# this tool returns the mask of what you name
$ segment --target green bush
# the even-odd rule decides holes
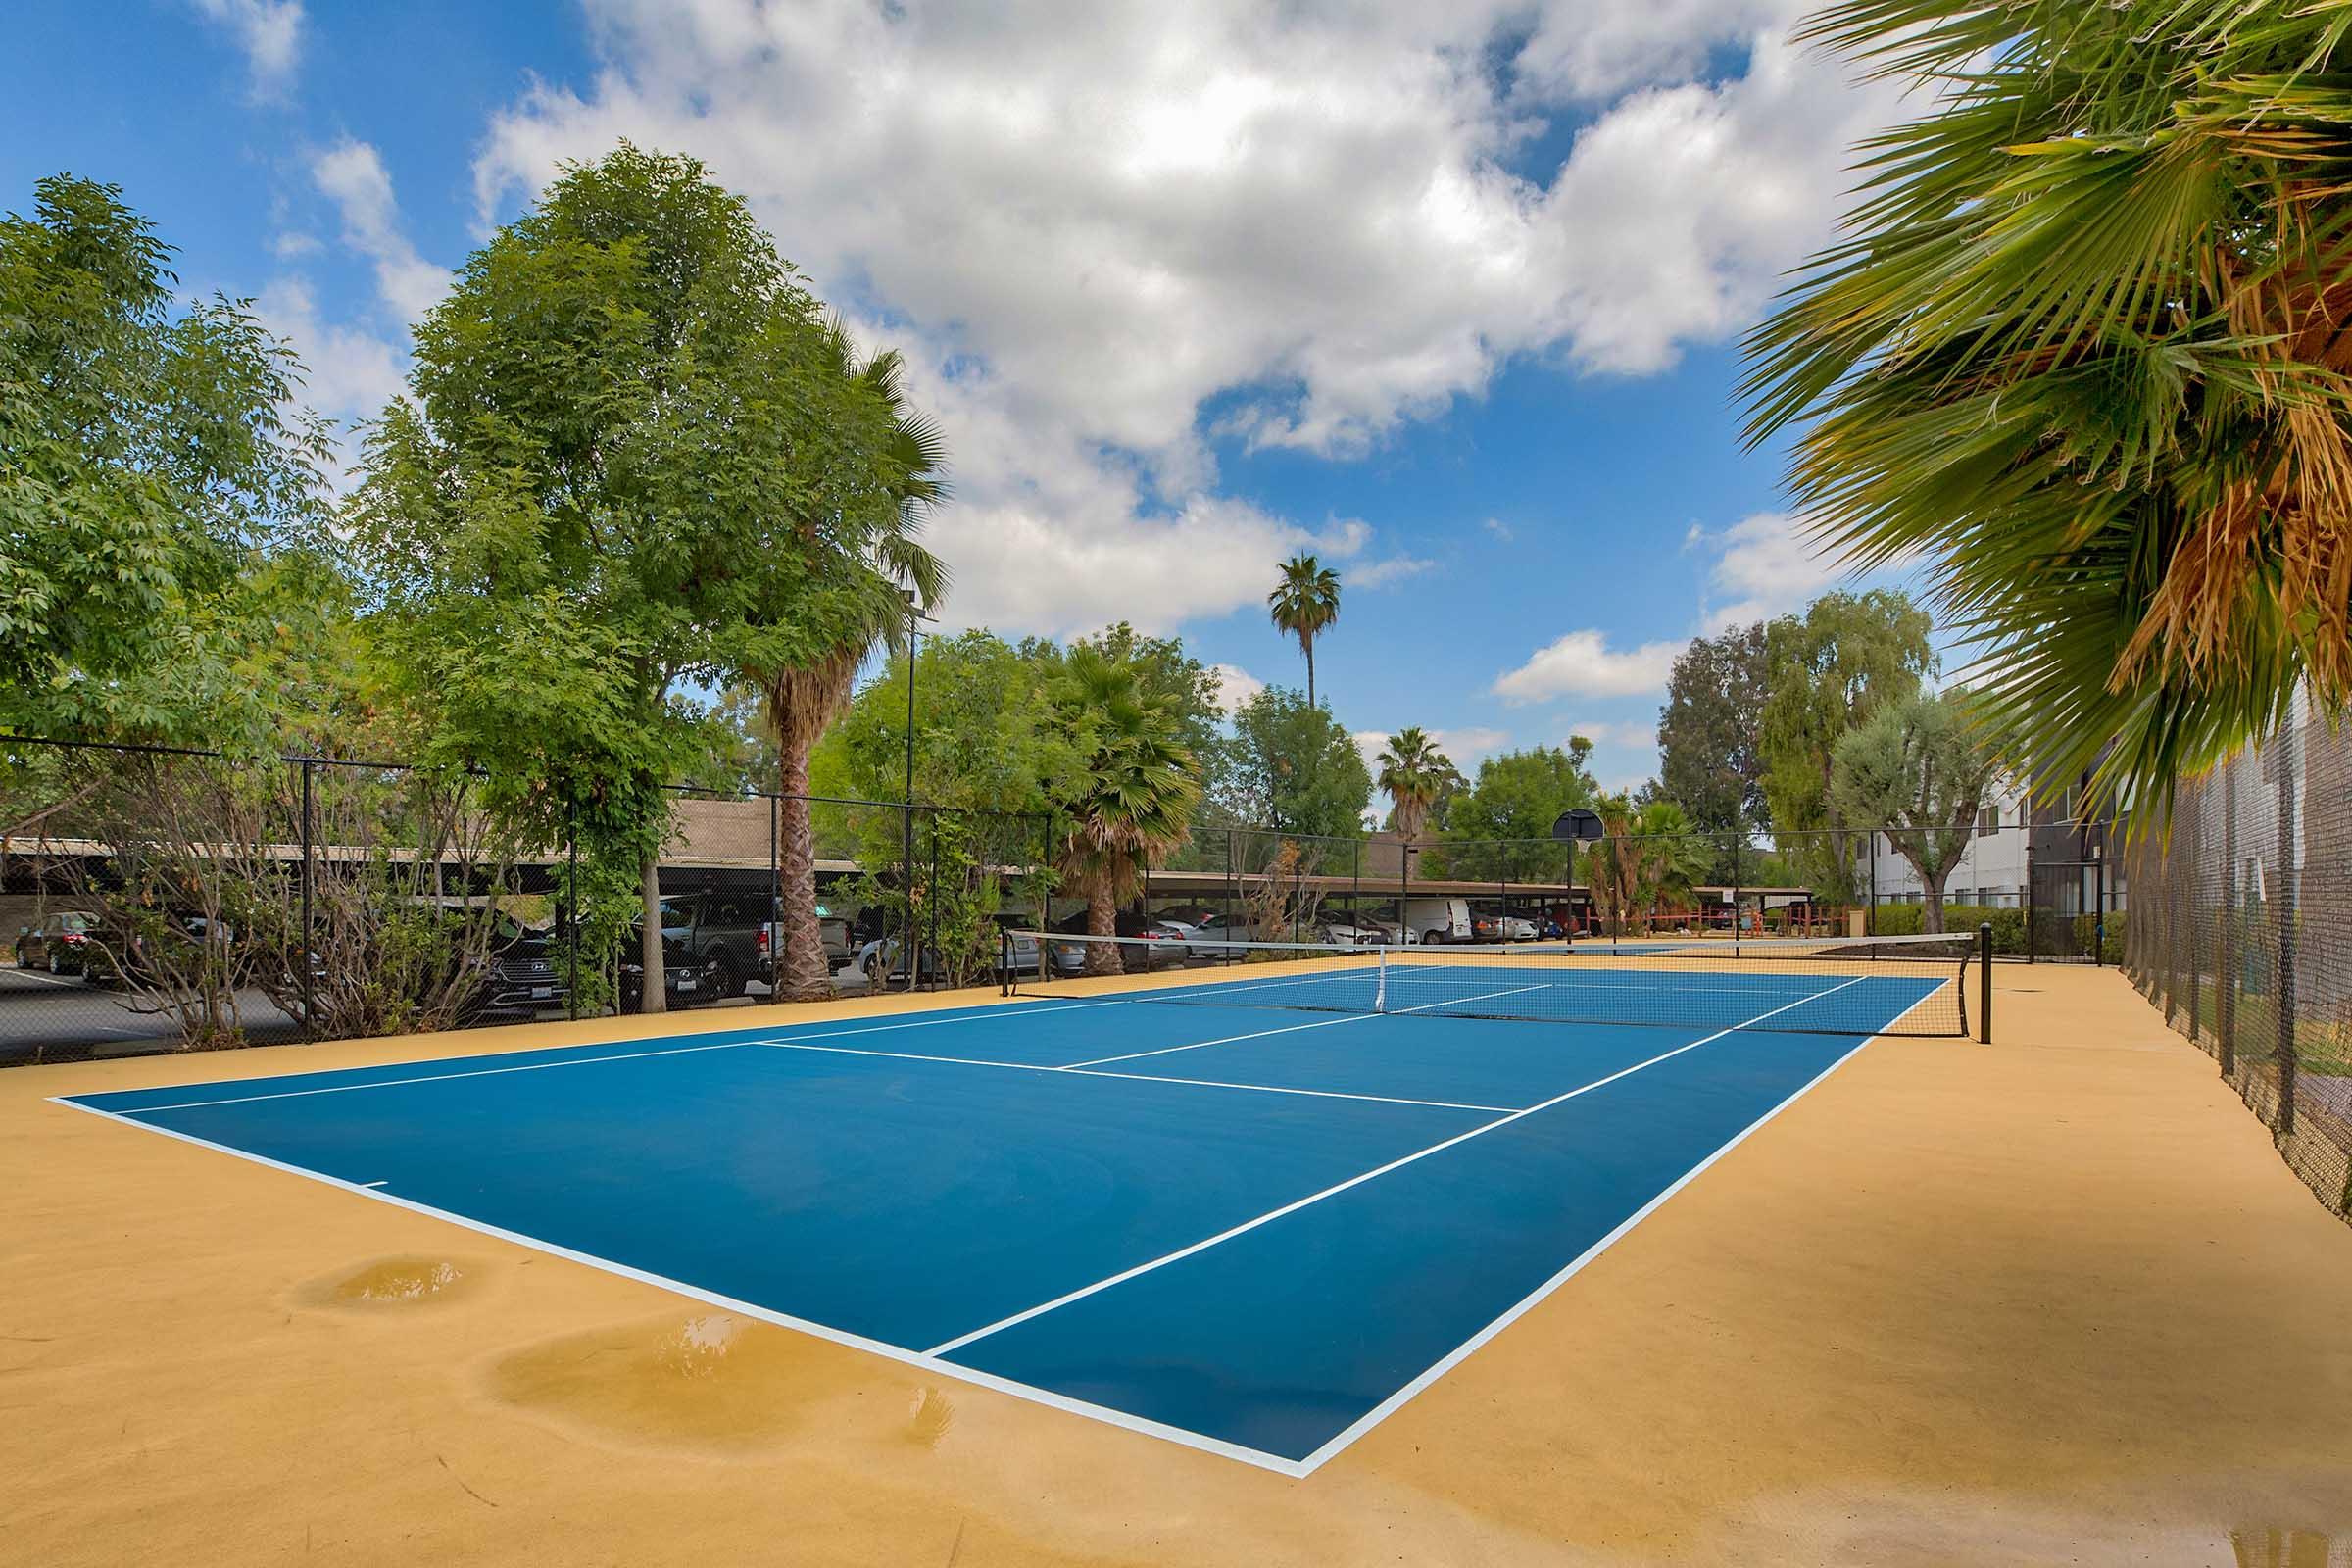
[[[2025,912],[2020,908],[1946,904],[1944,910],[1946,933],[1971,932],[1984,922],[1992,925],[1995,955],[2020,956],[2027,954]],[[1881,905],[1876,910],[1871,929],[1878,935],[1909,935],[1921,933],[1925,906],[1917,904]],[[2108,913],[2101,961],[2111,965],[2121,965],[2127,917],[2118,911]],[[2074,927],[2071,935],[2075,951],[2087,954],[2092,948],[2096,917],[2088,914],[2071,917]],[[2054,922],[2069,918],[2044,911],[2036,918],[2046,932]],[[2052,951],[2061,944],[2054,940],[2043,944],[2043,952]]]

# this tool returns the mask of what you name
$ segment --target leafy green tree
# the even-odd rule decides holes
[[[623,146],[597,164],[568,166],[530,210],[471,256],[451,294],[417,325],[410,389],[373,426],[353,516],[411,699],[429,715],[433,756],[488,769],[500,806],[535,816],[548,843],[574,831],[589,859],[633,868],[640,891],[645,1008],[662,1006],[658,867],[671,813],[662,786],[708,752],[707,717],[684,690],[821,661],[897,591],[873,563],[903,526],[904,467],[891,412],[864,376],[848,372],[838,335],[740,200],[711,184],[697,162]]]
[[[1835,747],[1832,793],[1836,808],[1847,821],[1885,823],[1889,841],[1910,864],[1923,886],[1923,931],[1943,932],[1943,896],[1950,874],[1967,853],[1996,769],[1995,758],[1971,720],[1964,692],[1956,690],[1880,705],[1865,721],[1842,737]]]
[[[1335,570],[1322,566],[1314,555],[1301,553],[1283,564],[1281,583],[1268,596],[1267,603],[1273,625],[1298,639],[1306,663],[1306,703],[1314,707],[1314,643],[1317,638],[1336,621],[1340,607],[1340,580]]]
[[[33,215],[0,219],[0,723],[41,735],[261,746],[275,738],[279,694],[247,683],[240,671],[266,657],[303,602],[270,593],[287,579],[270,564],[303,553],[331,578],[334,553],[318,497],[325,439],[317,419],[288,414],[301,367],[239,301],[220,296],[180,307],[167,246],[113,186],[59,174],[38,181]]]
[[[1484,759],[1469,789],[1450,802],[1440,843],[1424,860],[1430,874],[1464,878],[1555,881],[1566,875],[1566,847],[1550,838],[1552,824],[1567,808],[1594,807],[1602,795],[1588,766],[1592,744],[1585,737],[1573,737],[1566,748],[1537,747]]]
[[[1694,639],[1675,662],[1658,729],[1661,758],[1659,788],[1665,797],[1682,805],[1699,829],[1721,833],[1769,823],[1758,736],[1769,686],[1768,638],[1762,622],[1727,630],[1716,637]]]
[[[1850,900],[1855,890],[1857,855],[1868,845],[1846,830],[1876,825],[1839,817],[1829,793],[1837,741],[1885,703],[1908,700],[1936,667],[1929,615],[1898,591],[1877,590],[1865,594],[1832,593],[1814,601],[1801,616],[1783,616],[1767,625],[1768,693],[1761,711],[1758,748],[1770,819],[1781,849],[1803,868],[1816,895],[1833,900]]]
[[[1409,726],[1394,735],[1376,759],[1381,766],[1375,783],[1391,797],[1393,827],[1409,845],[1418,839],[1427,825],[1448,776],[1459,777],[1452,761],[1419,726]]]
[[[726,686],[706,711],[707,725],[704,751],[679,776],[678,782],[718,794],[741,797],[775,790],[781,764],[763,695],[747,684],[737,683]]]
[[[1057,822],[1063,827],[1058,863],[1066,879],[1086,900],[1090,935],[1113,937],[1117,906],[1135,893],[1146,870],[1158,867],[1184,841],[1201,789],[1196,767],[1183,746],[1175,719],[1164,705],[1146,696],[1134,666],[1114,661],[1089,647],[1071,651],[1054,682],[1053,694],[1066,733],[1080,756],[1079,765],[1056,783]],[[1088,973],[1117,973],[1120,959],[1115,942],[1088,944]]]
[[[1351,736],[1330,713],[1292,689],[1270,686],[1236,711],[1232,809],[1243,822],[1293,835],[1351,839],[1360,835],[1372,793],[1372,777]]]
[[[976,975],[996,956],[994,917],[1009,895],[1023,906],[1049,890],[1040,880],[1046,858],[1050,783],[1075,776],[1085,760],[1050,690],[1060,669],[1059,655],[1044,662],[984,629],[926,639],[915,666],[920,704],[915,732],[915,795],[920,801],[956,809],[918,813],[914,865],[899,872],[904,840],[899,810],[819,803],[812,811],[823,838],[867,868],[856,891],[861,903],[887,910],[895,930],[914,916],[931,942],[940,972],[953,984]],[[895,798],[904,789],[906,658],[903,651],[863,688],[815,748],[810,763],[811,784],[820,793],[869,801]]]
[[[2176,782],[2282,722],[2298,681],[2330,712],[2352,700],[2352,382],[2344,373],[2343,282],[2352,235],[2352,101],[2342,7],[2275,0],[2230,5],[2050,0],[1832,0],[1805,31],[1884,77],[1931,84],[1918,119],[1877,136],[1849,228],[1750,341],[1751,440],[1797,429],[1790,482],[1822,539],[1863,564],[1921,554],[1936,571],[1940,600],[1983,645],[1981,699],[2007,747],[2041,776],[2072,777],[2095,766],[2097,786],[2167,800]]]

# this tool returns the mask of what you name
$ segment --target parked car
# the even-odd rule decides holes
[[[730,927],[706,926],[699,920],[702,900],[690,897],[662,900],[664,997],[668,1004],[684,1004],[741,994],[748,967],[730,967],[731,950],[717,937]],[[622,944],[617,969],[620,1010],[631,1013],[641,1007],[643,995],[642,924],[632,928]]]
[[[854,956],[852,967],[864,977],[867,987],[877,987],[887,984],[903,984],[907,976],[901,939],[897,935],[872,938],[861,944]],[[926,946],[920,951],[920,981],[927,983],[940,977],[936,953]]]
[[[1465,943],[1474,940],[1472,921],[1467,902],[1460,898],[1412,898],[1404,901],[1400,923],[1403,942],[1410,944]]]
[[[1372,921],[1360,919],[1356,921],[1331,921],[1319,927],[1315,940],[1343,946],[1378,946],[1392,943],[1393,935],[1388,928]]]
[[[102,951],[100,924],[96,916],[81,911],[60,911],[49,914],[36,925],[21,927],[14,944],[15,961],[21,969],[40,969],[57,976],[81,975],[91,966],[92,956]]]
[[[1122,909],[1114,916],[1114,930],[1118,938],[1122,967],[1129,973],[1185,963],[1192,956],[1189,941],[1174,928],[1164,922]],[[1089,914],[1082,909],[1052,926],[1054,932],[1083,936],[1089,934]],[[1085,943],[1063,945],[1084,952]]]
[[[834,914],[821,904],[817,909],[819,934],[829,971],[836,972],[851,964],[858,956],[860,944],[855,939],[851,919]],[[759,977],[772,986],[774,982],[774,956],[782,944],[781,921],[772,919],[757,933]]]
[[[1473,938],[1479,942],[1502,942],[1534,940],[1536,928],[1533,922],[1522,917],[1495,913],[1482,913],[1472,916]]]
[[[686,972],[694,978],[693,999],[743,996],[749,981],[771,972],[760,941],[768,932],[773,896],[764,891],[741,892],[721,888],[664,895],[661,905],[665,943],[676,945]],[[633,933],[624,952],[624,993],[628,990],[625,971],[639,938]],[[671,959],[668,966],[678,966],[680,959]]]
[[[492,932],[483,984],[460,1006],[460,1020],[466,1023],[495,1014],[530,1014],[564,1002],[569,995],[568,974],[560,969],[552,949],[557,932],[552,921],[531,926],[502,913]]]

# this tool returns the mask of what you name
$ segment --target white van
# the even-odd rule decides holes
[[[1467,901],[1460,898],[1411,898],[1404,902],[1399,941],[1406,944],[1443,943],[1470,943],[1473,939],[1473,928]]]

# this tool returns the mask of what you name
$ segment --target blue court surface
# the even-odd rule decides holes
[[[66,1098],[62,1102],[273,1165],[897,1359],[1296,1476],[1309,1473],[1548,1293],[1694,1174],[1858,1049],[1868,1034],[1781,1033],[1772,1020],[1838,982],[1757,976],[1741,1023],[1709,1029],[1183,1005],[1080,995],[955,1009]],[[1928,982],[1883,981],[1886,1022],[1912,1005]]]

